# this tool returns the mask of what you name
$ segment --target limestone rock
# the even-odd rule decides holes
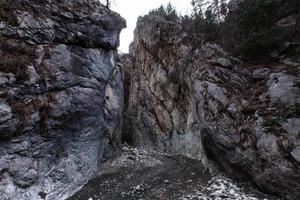
[[[11,7],[12,10],[7,11],[7,13],[13,13],[13,24],[9,21],[3,22],[8,25],[0,30],[1,35],[8,37],[19,38],[33,44],[53,44],[57,43],[72,44],[88,47],[100,47],[104,49],[115,49],[119,44],[119,36],[120,30],[126,26],[125,21],[117,14],[109,10],[99,3],[99,1],[78,0],[64,1],[48,1],[16,0]]]
[[[0,177],[0,193],[1,199],[46,199],[50,200],[67,198],[90,179],[98,170],[99,164],[108,153],[120,143],[123,105],[123,67],[117,63],[117,54],[116,49],[119,43],[119,33],[125,26],[125,21],[117,14],[109,10],[95,0],[48,1],[18,0],[5,2],[13,4],[6,13],[10,13],[11,20],[0,22],[0,60],[5,62],[0,62]]]
[[[214,169],[212,160],[222,169],[232,176],[253,181],[261,190],[287,198],[296,199],[300,198],[300,176],[297,170],[299,166],[295,161],[299,158],[296,146],[300,140],[294,135],[298,125],[298,118],[296,110],[292,111],[294,118],[282,119],[273,118],[269,119],[265,116],[272,115],[272,109],[282,109],[278,104],[292,108],[298,105],[299,99],[298,77],[284,72],[275,73],[265,68],[252,71],[241,66],[242,62],[226,53],[219,45],[208,43],[196,46],[188,39],[187,35],[179,23],[150,14],[150,15],[139,18],[135,32],[134,42],[131,44],[130,55],[125,56],[123,62],[127,72],[125,79],[128,80],[127,93],[128,98],[124,104],[127,105],[123,132],[126,136],[125,141],[140,146],[147,146],[177,155],[178,154],[202,161],[207,168]]]
[[[253,71],[253,78],[256,79],[267,79],[271,72],[270,69],[266,68],[260,68]]]
[[[213,63],[217,64],[223,67],[232,67],[232,65],[231,61],[225,58],[215,58],[217,59],[213,60]]]
[[[292,139],[296,139],[298,136],[300,132],[300,119],[298,118],[290,118],[288,119],[284,122],[281,124],[281,127],[285,129],[289,135],[290,136],[294,138]]]
[[[295,148],[291,153],[291,154],[295,160],[299,163],[300,163],[300,147],[299,146]]]
[[[17,125],[19,121],[18,117],[12,113],[12,109],[5,101],[1,101],[0,104],[0,139],[8,138],[12,136],[16,130]]]
[[[268,81],[268,87],[269,85],[268,93],[271,99],[271,104],[277,103],[281,103],[289,105],[299,104],[300,102],[300,89],[298,85],[300,81],[299,77],[293,76],[294,75],[289,75],[282,73],[275,73],[270,75],[270,77]]]

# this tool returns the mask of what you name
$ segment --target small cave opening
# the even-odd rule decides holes
[[[135,133],[134,129],[133,124],[132,118],[125,113],[123,117],[123,123],[121,136],[121,140],[122,144],[126,144],[132,146],[134,145],[135,141],[134,137]]]

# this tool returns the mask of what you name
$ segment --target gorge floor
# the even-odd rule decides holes
[[[124,147],[122,153],[118,156],[105,162],[101,168],[99,174],[93,179],[88,182],[82,189],[68,199],[71,200],[148,200],[170,200],[168,199],[189,200],[199,199],[204,200],[258,200],[262,199],[271,200],[275,200],[276,198],[263,194],[247,183],[237,183],[221,174],[213,175],[207,170],[203,166],[199,161],[180,156],[174,156],[163,154],[153,151],[147,151],[143,149],[130,148]]]

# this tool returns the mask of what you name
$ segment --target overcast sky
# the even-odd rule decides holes
[[[191,10],[191,6],[190,4],[191,0],[114,0],[114,2],[111,9],[121,14],[121,16],[125,18],[127,22],[127,28],[121,31],[121,43],[119,49],[122,53],[127,53],[129,45],[133,39],[133,33],[136,26],[136,22],[138,17],[146,14],[151,10],[158,7],[163,4],[164,5],[168,4],[168,2],[170,2],[175,6],[177,11],[181,13],[183,15],[189,13]]]

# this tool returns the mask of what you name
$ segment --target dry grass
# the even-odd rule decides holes
[[[16,133],[18,135],[22,134],[23,131],[26,123],[29,119],[32,113],[32,111],[29,105],[27,105],[24,101],[20,100],[14,100],[10,102],[11,108],[12,106],[13,111],[17,113],[19,117],[19,122],[17,126]]]
[[[48,130],[49,114],[51,111],[53,102],[57,101],[55,94],[55,93],[51,92],[46,94],[46,100],[40,100],[39,97],[32,99],[32,101],[28,102],[26,102],[22,100],[10,99],[9,103],[12,108],[14,113],[18,114],[20,120],[17,126],[16,135],[21,135],[22,134],[27,122],[30,120],[31,115],[38,111],[40,118],[39,122],[39,126],[40,134],[44,136],[47,136]]]
[[[13,73],[16,77],[17,81],[24,81],[28,79],[28,76],[26,72],[26,67],[31,64],[33,64],[35,57],[35,48],[32,46],[22,42],[16,40],[8,39],[0,39],[0,71],[8,73]]]
[[[16,25],[17,23],[17,19],[15,15],[14,14],[15,7],[14,5],[14,1],[10,0],[0,0],[0,21],[4,21],[8,23],[10,25]]]

